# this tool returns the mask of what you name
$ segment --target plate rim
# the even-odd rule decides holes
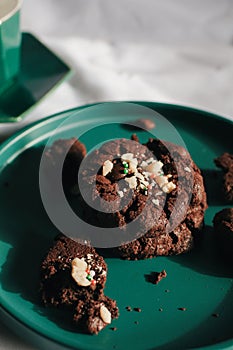
[[[174,108],[177,110],[181,109],[187,111],[193,112],[201,115],[204,117],[210,117],[218,120],[222,120],[228,124],[233,125],[233,120],[225,116],[215,113],[207,111],[207,110],[189,106],[187,105],[168,103],[160,102],[145,100],[136,101],[130,100],[122,100],[120,101],[111,101],[95,102],[78,106],[68,109],[63,110],[44,117],[39,120],[33,122],[28,124],[21,129],[15,132],[0,144],[0,155],[6,146],[12,142],[12,141],[31,129],[40,125],[48,122],[56,117],[61,116],[64,114],[69,113],[87,108],[101,104],[111,104],[130,103],[137,104],[151,108],[147,105],[151,105],[161,107]]]

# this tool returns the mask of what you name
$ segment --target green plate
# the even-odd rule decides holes
[[[212,226],[212,220],[215,213],[226,206],[219,190],[218,173],[212,159],[226,151],[233,153],[232,135],[233,131],[233,123],[215,115],[186,107],[148,102],[126,103],[115,102],[82,107],[60,113],[28,127],[4,143],[0,150],[0,269],[0,300],[2,318],[26,339],[35,343],[38,347],[49,348],[63,346],[78,349],[144,349],[183,349],[192,348],[215,349],[233,349],[233,277],[232,268],[219,255],[214,242]],[[111,258],[106,259],[109,267],[106,294],[117,300],[120,311],[120,318],[113,321],[111,327],[117,327],[116,331],[111,330],[109,326],[96,336],[77,333],[68,325],[63,322],[61,313],[41,307],[38,297],[39,264],[53,237],[58,231],[49,219],[41,200],[38,182],[38,171],[43,148],[57,127],[63,123],[56,137],[65,137],[78,136],[82,133],[81,140],[85,142],[89,149],[106,140],[116,137],[130,137],[132,131],[120,123],[124,120],[134,121],[140,115],[146,116],[152,110],[160,113],[172,123],[181,135],[194,160],[202,170],[205,178],[208,195],[209,207],[205,216],[206,227],[199,245],[190,253],[174,257],[162,257],[141,261],[127,261]],[[146,282],[146,275],[163,269],[167,270],[167,277],[157,285]],[[150,131],[169,139],[175,136],[168,130],[163,130],[159,120],[155,129]],[[149,137],[146,131],[138,130],[137,133],[143,142]],[[127,312],[126,306],[142,308],[141,312]],[[178,310],[186,307],[186,311]]]
[[[67,78],[70,72],[70,68],[66,64],[44,45],[34,36],[28,33],[22,33],[21,64],[20,73],[18,78],[13,85],[0,95],[0,122],[17,122],[24,118],[29,110],[33,107],[49,92],[66,78]]]

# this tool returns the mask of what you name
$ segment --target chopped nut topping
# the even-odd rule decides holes
[[[119,195],[121,199],[124,195],[123,191],[118,191],[118,195]]]
[[[162,187],[162,188],[165,193],[169,193],[176,188],[176,186],[173,182],[169,182]]]
[[[155,179],[157,183],[160,187],[161,188],[163,189],[163,186],[167,184],[168,184],[168,180],[166,176],[156,176]]]
[[[128,186],[132,189],[136,189],[137,185],[137,180],[136,176],[134,176],[127,178],[126,176],[125,181],[130,185]]]
[[[152,199],[152,203],[157,206],[159,206],[159,200],[157,199]]]
[[[133,153],[126,153],[121,156],[121,160],[123,167],[124,172],[123,177],[129,185],[130,189],[143,190],[145,195],[148,195],[148,190],[155,186],[157,182],[157,185],[161,188],[164,193],[169,193],[176,188],[176,185],[172,182],[167,179],[173,178],[171,174],[164,175],[162,168],[164,164],[160,161],[156,160],[152,157],[141,163],[138,168],[138,160],[134,157]],[[112,171],[114,164],[110,160],[106,160],[103,165],[103,175],[105,176]],[[125,190],[123,191],[118,191],[118,195],[122,198],[124,194]],[[191,172],[191,170],[187,167],[184,169]],[[154,205],[159,205],[156,199],[156,204]]]
[[[87,268],[87,264],[84,259],[74,258],[76,259],[73,259],[72,263],[72,267],[75,268],[82,270],[86,270]]]
[[[105,307],[107,306],[101,305],[100,310],[100,316],[103,321],[108,324],[112,323],[111,322],[111,315],[110,311]]]
[[[129,161],[129,168],[133,173],[137,172],[137,170],[138,162],[136,158],[133,158],[133,159]]]
[[[191,174],[191,169],[189,167],[185,167],[184,169],[186,172],[190,172]]]
[[[87,259],[91,260],[93,256],[93,254],[88,253],[87,255]]]
[[[142,174],[138,172],[134,175],[138,178],[138,179],[143,180],[145,179],[143,175],[144,174]]]
[[[163,166],[163,163],[160,161],[158,161],[154,160],[153,162],[146,166],[144,170],[151,173],[155,174],[159,174],[160,173]]]
[[[102,173],[104,177],[105,176],[112,171],[113,167],[113,163],[109,160],[106,160],[103,165],[103,169]]]
[[[122,155],[121,158],[122,163],[124,161],[129,162],[133,160],[134,159],[134,155],[131,153],[126,153]]]
[[[72,270],[71,274],[73,278],[79,286],[81,286],[86,287],[91,285],[93,278],[95,274],[95,271],[89,269],[89,267],[84,259],[75,258],[72,262]]]

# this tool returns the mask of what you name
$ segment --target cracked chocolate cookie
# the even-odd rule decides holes
[[[135,136],[133,140],[117,139],[106,143],[85,157],[82,168],[80,169],[82,190],[86,197],[82,204],[86,221],[94,225],[106,228],[119,227],[125,234],[126,239],[116,248],[119,255],[126,259],[142,259],[160,255],[180,254],[192,248],[195,234],[202,228],[205,211],[207,207],[206,194],[201,173],[189,154],[183,147],[167,142],[151,138],[146,144],[140,144]],[[87,202],[92,203],[91,207]]]

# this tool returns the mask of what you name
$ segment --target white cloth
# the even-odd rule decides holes
[[[126,100],[149,100],[189,105],[201,108],[233,118],[233,0],[117,0],[65,0],[24,0],[21,24],[23,31],[28,31],[34,34],[65,61],[75,72],[72,78],[60,86],[44,100],[20,123],[0,125],[0,139],[33,121],[57,112],[80,105],[97,101]],[[15,337],[0,324],[0,350],[30,349],[24,342]]]

